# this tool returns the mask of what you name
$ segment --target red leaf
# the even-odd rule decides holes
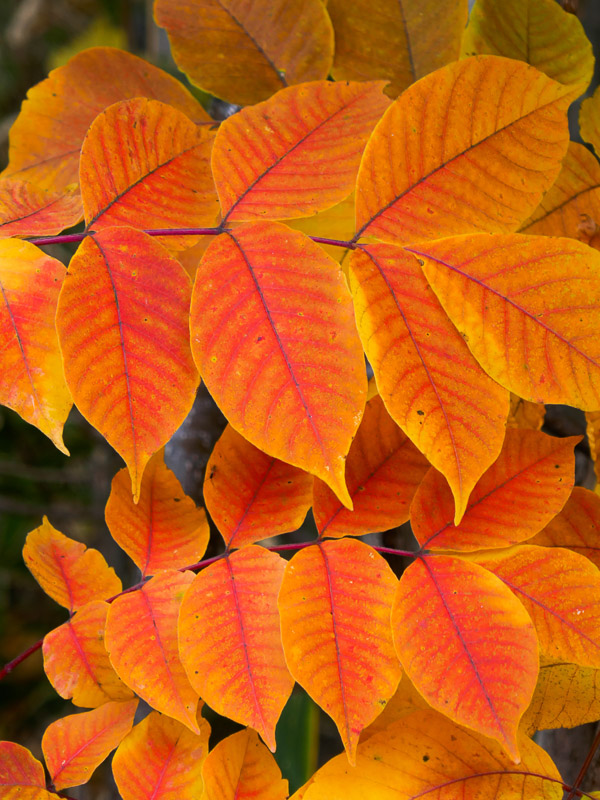
[[[55,796],[46,791],[46,783],[43,765],[26,748],[12,742],[2,741],[0,745],[0,799],[5,800],[52,800]]]
[[[42,748],[52,783],[58,791],[67,787],[77,786],[86,783],[90,778],[93,772],[130,731],[138,703],[138,699],[125,702],[113,702],[107,703],[94,710],[67,716],[49,725],[42,738]]]
[[[246,440],[231,427],[227,426],[214,448],[207,465],[203,491],[205,504],[211,516],[229,549],[243,547],[265,538],[297,530],[301,525],[311,504],[313,479],[306,472],[267,455]]]
[[[61,190],[45,190],[24,180],[6,178],[0,181],[0,238],[11,236],[35,236],[59,234],[64,228],[68,228],[78,223],[82,218],[81,198],[75,185]]]

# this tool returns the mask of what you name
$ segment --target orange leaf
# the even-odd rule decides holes
[[[513,760],[520,762],[517,731],[521,716],[529,704],[535,688],[538,672],[538,648],[536,632],[525,608],[500,579],[478,565],[454,557],[436,556],[417,559],[402,575],[392,613],[392,624],[396,649],[407,674],[428,703],[454,721],[500,742]]]
[[[536,536],[530,540],[529,544],[551,547],[567,548],[581,554],[591,560],[600,569],[600,496],[596,493],[580,487],[575,487],[569,499],[559,514]]]
[[[522,545],[509,550],[477,557],[477,562],[491,571],[509,587],[526,608],[536,628],[542,655],[557,661],[566,661],[589,667],[600,667],[600,574],[597,567],[584,557],[567,549]]]
[[[351,241],[355,228],[355,197],[353,192],[336,205],[314,215],[285,222],[292,228],[301,231],[312,237],[321,237],[346,242]],[[349,251],[337,245],[320,245],[335,261],[342,262]]]
[[[209,246],[198,269],[192,300],[191,319],[192,348],[197,365],[210,392],[232,425],[250,442],[271,455],[319,476],[335,491],[345,505],[351,504],[344,480],[345,459],[364,407],[366,386],[363,352],[356,331],[351,298],[338,265],[304,234],[290,229],[278,222],[247,223],[233,232],[217,237]]]
[[[600,470],[600,411],[589,411],[585,413],[586,427],[586,436],[587,436],[591,459],[594,465],[594,471],[596,479],[596,485],[595,490],[597,494],[599,490]]]
[[[462,233],[482,231],[498,233],[514,230],[529,216],[558,174],[568,143],[566,112],[571,92],[526,64],[493,56],[482,56],[450,64],[420,80],[395,101],[385,114],[366,146],[357,181],[357,236],[372,236],[399,243],[417,242]]]
[[[578,666],[574,664],[541,665],[539,679],[533,699],[522,720],[522,728],[532,734],[538,730],[561,728],[571,728],[591,722],[597,722],[600,717],[600,670]]]
[[[600,253],[575,240],[521,235],[490,236],[484,235],[457,237],[410,249],[425,259],[423,270],[437,297],[482,367],[495,380],[523,398],[537,402],[564,403],[588,410],[600,408],[600,340],[597,334],[600,327]]]
[[[444,474],[452,489],[456,505],[456,522],[462,517],[470,492],[482,474],[496,459],[502,446],[509,403],[508,393],[484,374],[461,337],[451,323],[428,285],[416,260],[398,246],[374,243],[353,252],[350,261],[350,284],[354,298],[359,332],[376,377],[380,394],[390,414],[434,466]]]
[[[346,482],[355,508],[349,512],[326,485],[317,479],[314,483],[313,513],[320,535],[335,538],[350,535],[358,536],[377,531],[384,531],[400,525],[408,520],[410,503],[418,486],[429,467],[428,462],[389,416],[380,397],[376,395],[367,404],[361,424],[351,446],[346,463]]]
[[[359,748],[371,736],[384,730],[392,724],[419,709],[432,710],[429,705],[415,687],[404,671],[403,673],[398,688],[379,716],[362,732],[359,743]]]
[[[542,404],[532,403],[521,398],[511,393],[510,400],[510,409],[506,424],[508,428],[525,428],[533,430],[540,430],[544,424],[545,414],[545,406]]]
[[[523,763],[517,768],[496,743],[482,736],[459,727],[433,711],[417,711],[359,745],[356,768],[350,771],[343,755],[335,757],[321,768],[312,779],[306,792],[301,791],[293,796],[293,800],[363,800],[367,798],[396,798],[406,800],[420,798],[442,798],[446,800],[517,800],[529,799],[560,800],[563,796],[562,779],[548,754],[523,734],[518,738]]]
[[[208,750],[209,726],[206,720],[199,718],[200,734],[194,734],[177,721],[152,711],[146,718],[132,729],[119,746],[113,758],[112,767],[115,780],[120,794],[124,800],[197,800],[201,797],[203,788],[202,769]]]
[[[164,463],[163,452],[159,451],[149,461],[142,480],[138,504],[133,503],[131,493],[131,483],[126,469],[120,470],[113,479],[105,513],[107,525],[114,539],[139,567],[144,577],[165,569],[178,569],[196,563],[205,552],[209,537],[209,528],[204,509],[197,507],[191,498],[185,495],[179,481]]]
[[[299,469],[267,455],[246,440],[231,427],[227,426],[214,448],[207,465],[203,492],[205,505],[229,549],[243,547],[265,538],[297,530],[301,525],[312,502],[312,477]]]
[[[193,573],[167,570],[152,578],[138,590],[120,596],[111,604],[106,625],[105,641],[112,665],[123,681],[156,710],[180,721],[195,733],[199,732],[196,716],[198,696],[188,681],[178,655],[177,636],[177,619],[184,592],[194,579]]]
[[[246,729],[224,739],[210,752],[204,764],[203,771],[206,800],[283,800],[288,797],[288,781],[281,778],[281,772],[273,757],[259,739],[254,731]]]
[[[55,796],[46,791],[46,783],[43,765],[26,748],[12,742],[2,741],[0,745],[0,799],[5,800],[52,800]]]
[[[540,432],[523,429],[508,429],[500,456],[481,478],[471,494],[465,514],[458,527],[453,526],[454,508],[453,497],[443,476],[433,468],[426,476],[417,491],[411,507],[411,522],[414,534],[422,548],[434,550],[483,550],[489,548],[503,548],[530,538],[541,530],[563,508],[573,486],[575,462],[573,449],[581,437],[554,438]]]
[[[287,565],[278,603],[281,619],[281,634],[286,660],[293,676],[336,723],[350,762],[354,764],[359,734],[382,710],[397,688],[401,672],[393,646],[390,625],[390,613],[397,580],[384,559],[368,545],[353,539],[323,542],[299,551]]]
[[[118,101],[141,96],[159,100],[177,108],[197,123],[210,120],[199,104],[177,79],[132,54],[108,47],[97,47],[80,52],[65,65],[51,72],[49,77],[29,90],[20,113],[10,131],[9,165],[2,175],[23,178],[46,188],[57,190],[78,181],[80,149],[86,132],[96,116],[106,107]]]
[[[109,605],[105,602],[98,601],[89,603],[80,609],[77,614],[66,623],[45,635],[43,645],[44,669],[49,680],[54,688],[61,697],[72,700],[75,706],[96,707],[112,700],[120,701],[132,699],[133,693],[123,683],[112,667],[104,643],[104,633]]]
[[[71,396],[64,379],[62,361],[54,321],[59,292],[65,275],[65,268],[60,262],[46,255],[31,243],[14,240],[1,240],[0,245],[0,289],[2,300],[0,307],[0,335],[2,342],[2,369],[0,373],[0,401],[14,410],[24,419],[37,427],[50,438],[58,449],[68,455],[62,436],[63,427],[72,406]]]
[[[183,268],[163,247],[141,231],[122,227],[106,229],[83,241],[72,260],[59,298],[56,321],[67,381],[79,409],[85,418],[102,433],[125,460],[131,476],[134,500],[138,500],[143,471],[150,457],[165,444],[184,419],[193,403],[198,382],[189,347],[188,314],[190,298],[190,281]]]
[[[490,54],[525,61],[543,72],[550,77],[572,89],[571,99],[575,99],[585,91],[591,81],[594,69],[594,59],[591,43],[588,39],[581,23],[575,14],[569,13],[553,0],[476,0],[470,12],[468,24],[464,33],[462,49],[463,55]]]
[[[231,102],[242,105],[252,104],[265,99],[282,87],[301,82],[326,78],[330,70],[333,53],[333,32],[329,18],[320,0],[271,0],[255,3],[244,0],[156,0],[154,10],[156,23],[167,30],[174,60],[179,68],[188,75],[190,81],[208,92]]]
[[[583,101],[580,107],[579,118],[580,134],[583,140],[591,144],[595,150],[596,154],[600,154],[600,88],[596,88],[594,94]]]
[[[406,0],[398,4],[397,0],[355,0],[351,3],[340,0],[329,0],[327,7],[335,30],[335,54],[332,74],[338,80],[359,80],[383,78],[391,81],[385,92],[393,98],[416,80],[458,58],[461,36],[468,17],[468,4],[466,0]]]
[[[243,109],[223,122],[218,132],[213,150],[212,165],[224,220],[281,219],[303,217],[333,206],[345,198],[353,189],[363,148],[375,124],[389,105],[389,100],[382,94],[383,82],[357,83],[322,81],[284,89],[263,103]]]
[[[157,101],[139,97],[111,105],[94,120],[82,145],[80,168],[81,190],[87,228],[97,231],[112,225],[129,225],[142,229],[200,227],[212,225],[218,210],[218,204],[210,169],[210,157],[214,135],[205,128],[199,128],[181,111]],[[161,243],[172,249],[184,249],[196,243],[199,237],[168,237],[160,239]]]
[[[109,568],[100,552],[69,538],[54,528],[44,516],[42,525],[28,533],[22,556],[27,566],[44,591],[58,603],[72,612],[94,600],[104,600],[122,591],[122,584],[112,568]]]
[[[49,725],[42,738],[42,748],[52,782],[57,791],[66,788],[84,784],[89,780],[93,772],[107,757],[131,729],[134,716],[138,703],[138,699],[125,702],[109,702],[96,709],[64,717]]]
[[[575,238],[600,250],[600,169],[600,165],[592,153],[585,146],[571,141],[568,150],[556,181],[543,198],[539,206],[521,228],[522,232],[529,234]]]
[[[182,603],[179,621],[179,642],[181,659],[192,684],[208,705],[220,714],[257,730],[271,750],[275,751],[275,726],[295,683],[287,670],[281,646],[277,599],[286,562],[278,555],[256,546],[249,546],[209,566],[196,576]]]
[[[81,198],[75,186],[68,187],[60,191],[46,190],[24,180],[6,178],[0,181],[0,238],[12,236],[34,236],[59,234],[62,230],[78,223],[82,217]]]

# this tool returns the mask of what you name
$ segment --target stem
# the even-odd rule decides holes
[[[42,647],[43,641],[43,637],[24,651],[18,656],[4,666],[0,672],[0,680],[1,680],[13,671],[13,669]]]
[[[596,734],[589,751],[585,759],[573,785],[570,790],[566,800],[572,800],[575,795],[581,796],[579,787],[585,777],[587,772],[599,746],[600,746],[600,727]]]
[[[374,545],[373,544],[373,549],[380,553],[385,553],[403,557],[412,558],[416,558],[418,554],[412,551],[400,550],[392,548]]]

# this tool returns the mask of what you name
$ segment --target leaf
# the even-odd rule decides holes
[[[177,569],[197,563],[205,552],[209,538],[209,528],[204,509],[198,508],[190,497],[186,496],[177,478],[165,465],[162,451],[158,451],[149,461],[142,480],[138,504],[133,503],[131,493],[131,483],[126,469],[120,470],[113,479],[105,513],[107,526],[116,542],[132,559],[142,572],[142,577],[167,569]]]
[[[137,694],[155,709],[179,721],[195,733],[199,732],[196,716],[198,696],[188,681],[178,655],[177,636],[177,618],[184,593],[194,578],[192,573],[166,570],[151,579],[138,590],[120,596],[111,604],[106,625],[105,641],[112,665],[123,681]]]
[[[404,671],[403,673],[398,688],[381,713],[361,734],[359,748],[371,736],[384,730],[397,721],[406,717],[420,709],[431,710],[429,705],[415,687]]]
[[[133,693],[123,683],[112,667],[104,643],[104,633],[109,605],[101,600],[83,606],[76,615],[59,627],[45,635],[43,646],[44,670],[51,684],[61,697],[72,700],[74,705],[88,707],[96,707],[112,700],[119,701],[132,699]]]
[[[592,145],[597,155],[600,154],[600,88],[597,88],[592,96],[585,99],[580,106],[579,117],[579,125],[581,138]]]
[[[113,758],[112,767],[118,790],[124,800],[197,800],[203,793],[202,769],[208,750],[209,726],[206,720],[199,718],[200,734],[194,734],[180,723],[153,711],[133,729],[120,744]]]
[[[456,722],[498,741],[516,764],[520,760],[517,731],[520,718],[531,701],[538,674],[538,648],[536,632],[525,608],[500,579],[478,565],[450,556],[420,557],[402,575],[392,611],[392,625],[396,650],[409,677],[429,704]]]
[[[27,536],[23,552],[24,561],[43,590],[58,603],[72,612],[92,601],[108,599],[122,590],[122,585],[113,568],[109,568],[102,554],[98,551],[67,537],[52,526],[44,516],[42,525],[30,532]]]
[[[507,428],[524,428],[534,430],[540,430],[544,424],[545,414],[545,406],[541,404],[532,403],[521,398],[516,395],[511,395],[510,400],[510,409],[507,421]]]
[[[570,142],[561,170],[554,184],[544,196],[540,204],[529,219],[522,225],[521,232],[530,234],[552,236],[564,236],[577,239],[600,250],[600,240],[597,236],[600,219],[600,165],[592,153],[581,144]]]
[[[575,14],[569,13],[553,0],[475,0],[463,38],[462,54],[468,56],[480,54],[490,54],[524,61],[542,71],[551,78],[571,88],[573,100],[583,93],[591,81],[594,69],[594,58],[591,44],[586,35],[583,26]]]
[[[313,477],[298,469],[267,455],[246,440],[229,425],[225,429],[215,446],[207,465],[203,491],[204,502],[228,549],[243,547],[265,538],[297,530],[301,526],[312,503]]]
[[[256,798],[263,800],[285,800],[288,795],[288,781],[281,778],[281,772],[273,757],[259,739],[254,731],[247,729],[238,732],[219,742],[209,754],[204,764],[203,771],[206,800],[250,800]]]
[[[107,47],[96,47],[77,54],[64,66],[52,71],[49,77],[29,90],[18,117],[10,130],[9,164],[3,173],[3,177],[13,176],[33,182],[42,187],[58,190],[79,180],[79,157],[84,136],[96,116],[106,107],[121,100],[142,96],[152,98],[171,105],[186,114],[195,122],[211,121],[201,106],[177,79],[130,53]]]
[[[190,326],[194,359],[211,394],[233,427],[253,444],[274,457],[311,472],[326,482],[347,506],[351,504],[344,480],[345,459],[364,407],[366,386],[363,352],[356,331],[351,298],[338,265],[304,235],[276,222],[250,223],[216,238],[209,246],[198,269],[192,299]]]
[[[508,429],[500,456],[484,474],[471,493],[465,514],[457,528],[453,525],[454,501],[447,483],[441,474],[435,470],[430,470],[417,490],[411,508],[412,530],[422,548],[434,550],[480,550],[505,547],[529,539],[537,533],[559,513],[569,497],[574,481],[575,461],[573,447],[580,441],[580,437],[554,438],[540,432],[523,429]]]
[[[517,768],[497,744],[484,737],[461,728],[432,711],[419,711],[395,723],[359,746],[356,769],[349,770],[343,754],[329,761],[316,775],[303,797],[307,800],[361,800],[368,797],[395,798],[439,797],[445,800],[521,800],[525,797],[559,800],[563,797],[562,780],[550,757],[537,745],[526,737],[519,736],[519,748],[522,754],[522,764]]]
[[[129,225],[141,229],[180,228],[185,227],[194,228],[212,225],[218,210],[218,204],[210,169],[210,157],[214,136],[207,128],[196,126],[183,112],[155,100],[139,97],[111,105],[94,120],[82,145],[80,168],[81,190],[87,228],[97,231],[112,225]],[[196,243],[199,237],[181,236],[160,237],[161,243],[172,249],[184,249]]]
[[[299,230],[312,237],[321,237],[329,240],[333,239],[338,241],[349,242],[352,238],[355,228],[355,196],[353,191],[349,196],[334,206],[307,217],[291,220],[286,222],[292,229]],[[320,243],[324,250],[339,263],[349,251],[340,246]]]
[[[0,239],[12,236],[34,236],[59,234],[62,230],[78,223],[82,219],[81,198],[76,186],[67,187],[59,191],[45,190],[25,180],[7,178],[0,180]]]
[[[600,574],[597,567],[581,555],[562,548],[549,548],[531,545],[522,545],[509,550],[477,557],[478,563],[490,570],[512,590],[528,611],[537,631],[541,653],[554,660],[573,662],[581,666],[600,668]]]
[[[46,791],[46,783],[43,765],[24,747],[18,744],[2,740],[0,744],[0,800],[52,800],[53,795]]]
[[[581,487],[575,487],[569,499],[559,514],[550,521],[542,531],[529,541],[529,544],[550,547],[568,548],[590,559],[600,569],[600,495]]]
[[[596,479],[596,494],[598,490],[600,471],[600,411],[590,411],[585,413],[586,427],[586,434],[590,451],[590,456],[594,465],[594,472]]]
[[[445,313],[425,280],[416,260],[398,246],[373,243],[353,252],[350,261],[350,284],[354,299],[358,328],[367,356],[373,368],[381,397],[390,415],[425,455],[431,464],[443,473],[451,486],[456,505],[456,522],[462,517],[470,492],[482,474],[496,459],[502,446],[509,403],[508,393],[485,375]]]
[[[51,780],[57,791],[86,783],[95,769],[100,765],[131,729],[134,716],[138,703],[138,699],[125,702],[110,702],[90,711],[64,717],[49,725],[42,738],[42,748]]]
[[[71,396],[64,379],[62,361],[54,324],[55,313],[60,289],[65,276],[64,266],[57,260],[46,255],[31,243],[14,240],[1,240],[0,245],[0,336],[2,340],[2,369],[0,373],[0,402],[16,411],[21,417],[47,435],[59,450],[68,455],[62,436],[63,427],[72,406]]]
[[[183,421],[193,403],[198,381],[189,346],[188,313],[190,298],[190,281],[180,264],[146,234],[131,228],[107,228],[83,241],[73,258],[59,298],[56,321],[67,381],[80,412],[107,440],[125,460],[131,476],[134,501],[138,501],[143,471],[150,457],[164,445]]]
[[[206,703],[218,713],[257,730],[269,748],[275,752],[275,726],[292,690],[294,682],[286,666],[281,645],[277,601],[285,564],[281,557],[257,546],[249,546],[210,565],[196,576],[182,603],[179,619],[179,639],[180,655],[191,684]]]
[[[408,520],[410,503],[418,486],[430,465],[391,418],[387,412],[380,397],[376,394],[367,404],[361,424],[351,446],[346,463],[346,481],[353,504],[353,511],[347,511],[327,485],[317,479],[314,483],[313,513],[320,536],[336,538],[348,535],[358,536],[378,531],[383,531],[399,526]]]
[[[321,81],[284,89],[263,103],[243,109],[223,122],[218,131],[213,151],[212,166],[224,220],[282,219],[302,217],[324,210],[343,200],[353,189],[363,148],[375,124],[389,105],[389,100],[382,94],[383,82],[358,83]]]
[[[173,57],[180,70],[186,73],[190,81],[209,93],[233,103],[244,105],[260,102],[284,86],[328,77],[333,55],[333,30],[325,8],[319,0],[269,0],[259,3],[249,3],[242,0],[156,0],[154,10],[156,23],[167,30]]]
[[[515,230],[534,211],[544,193],[555,180],[569,142],[565,114],[571,92],[526,64],[492,56],[481,56],[448,65],[420,80],[392,104],[374,131],[366,147],[357,179],[357,237],[370,236],[400,244],[418,242],[457,234],[479,232],[501,233]]]
[[[419,0],[370,0],[354,0],[353,4],[339,0],[329,0],[327,6],[335,31],[335,54],[332,74],[338,80],[360,80],[384,78],[390,81],[385,93],[394,98],[416,80],[458,58],[461,36],[468,17],[468,3],[464,0]]]
[[[558,728],[571,728],[600,719],[600,670],[586,667],[580,667],[574,664],[555,664],[541,666],[538,682],[533,699],[522,720],[522,728],[532,735],[535,731]]]
[[[412,250],[424,259],[424,273],[445,310],[481,366],[494,380],[525,399],[545,403],[564,403],[586,410],[600,408],[600,352],[597,332],[600,325],[600,253],[571,239],[533,237],[514,234],[506,236],[477,235],[451,238]]]
[[[377,717],[397,688],[401,672],[393,647],[389,618],[397,580],[383,558],[368,545],[353,539],[321,542],[298,552],[287,565],[278,603],[281,620],[281,634],[286,660],[291,673],[319,706],[331,716],[336,724],[350,762],[354,765],[358,740],[362,730]]]

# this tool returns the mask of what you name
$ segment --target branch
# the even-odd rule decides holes
[[[573,800],[574,797],[583,795],[588,796],[585,792],[582,793],[579,787],[586,775],[592,761],[600,744],[600,727],[596,734],[591,746],[573,785],[570,789],[568,794],[566,800]]]

